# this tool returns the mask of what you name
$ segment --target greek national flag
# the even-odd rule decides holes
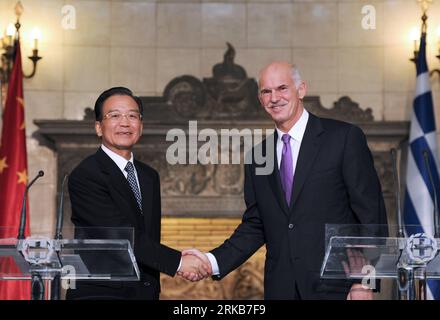
[[[426,59],[425,46],[426,48],[426,34],[424,31],[421,36],[420,47],[416,67],[417,71],[416,90],[411,118],[411,124],[409,142],[404,211],[404,222],[408,236],[415,233],[423,232],[431,236],[434,234],[433,220],[434,193],[428,172],[426,168],[423,153],[427,152],[429,156],[429,162],[434,182],[435,187],[439,196],[440,186],[438,170],[437,148],[436,129],[429,75]],[[440,281],[428,281],[428,299],[440,299]],[[409,227],[411,225],[420,225],[420,228]]]

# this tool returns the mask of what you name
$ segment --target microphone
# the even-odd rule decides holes
[[[60,199],[58,211],[57,216],[56,226],[56,230],[54,240],[61,240],[62,238],[63,215],[64,209],[64,189],[65,183],[68,177],[68,174],[65,174],[61,185]],[[54,277],[51,283],[51,300],[60,300],[60,296],[61,276],[59,272],[57,272]],[[61,267],[63,264],[57,249],[56,253],[59,260]]]
[[[396,205],[396,210],[397,224],[398,228],[397,235],[398,238],[404,238],[404,234],[401,209],[400,189],[400,185],[399,178],[397,170],[397,155],[396,157],[397,152],[395,148],[392,148],[390,152],[391,152],[392,161],[393,179],[394,187],[395,191]]]
[[[437,195],[437,191],[435,187],[429,161],[429,153],[427,150],[423,150],[424,163],[427,170],[430,183],[433,190],[434,200],[434,207],[433,211],[434,219],[434,238],[438,238],[439,236],[439,223],[438,218],[439,220],[438,200]]]
[[[26,222],[26,203],[27,195],[28,191],[32,185],[36,182],[36,180],[43,176],[44,176],[44,171],[40,170],[33,180],[27,185],[23,196],[22,207],[21,212],[19,229],[17,239],[24,239],[25,228]]]
[[[60,200],[58,212],[57,217],[56,229],[55,238],[57,240],[61,240],[62,238],[63,215],[64,203],[64,186],[66,181],[68,177],[68,174],[65,174],[62,182],[60,196]]]
[[[396,213],[398,230],[397,231],[397,238],[404,238],[404,229],[401,208],[400,188],[400,184],[399,177],[397,169],[397,150],[394,148],[390,149],[392,161],[393,179],[394,188],[395,192],[396,206]],[[398,286],[399,284],[398,296],[399,300],[401,300],[405,291],[404,287],[408,285],[408,278],[407,269],[400,267],[397,268],[398,274]],[[397,265],[401,264],[401,259],[403,250],[401,247]]]

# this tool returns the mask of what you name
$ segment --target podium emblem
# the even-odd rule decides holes
[[[407,239],[407,243],[406,250],[412,263],[421,264],[427,263],[432,260],[435,256],[437,252],[437,240],[424,233],[418,233],[412,235]]]

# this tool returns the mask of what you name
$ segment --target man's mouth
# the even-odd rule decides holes
[[[130,132],[118,132],[117,135],[124,135],[125,136],[132,135],[132,133]]]
[[[284,107],[286,105],[270,105],[269,108],[272,109],[280,109]]]

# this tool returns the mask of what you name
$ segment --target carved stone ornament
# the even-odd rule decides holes
[[[185,120],[195,119],[202,120],[214,120],[261,119],[265,119],[265,113],[258,100],[258,88],[255,79],[247,77],[247,74],[243,67],[235,64],[235,49],[231,44],[227,43],[228,48],[224,55],[224,61],[213,66],[213,76],[202,81],[190,75],[184,75],[171,80],[165,88],[163,97],[142,97],[144,104],[151,107],[145,109],[144,119],[158,119],[158,115],[162,119]]]
[[[315,96],[304,97],[304,105],[307,110],[312,113],[318,116],[326,118],[330,118],[353,123],[365,122],[374,121],[371,108],[368,108],[364,110],[359,107],[359,104],[353,101],[349,97],[345,96],[341,97],[338,101],[334,102],[333,108],[324,108],[321,104],[319,97]]]

